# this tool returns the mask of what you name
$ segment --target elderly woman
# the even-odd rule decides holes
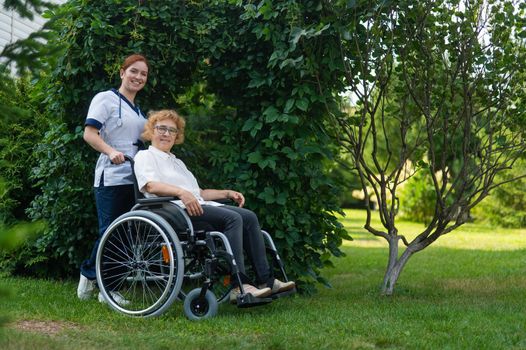
[[[196,179],[181,160],[170,152],[174,144],[181,144],[184,140],[185,120],[172,110],[163,110],[150,114],[142,136],[144,140],[151,140],[151,145],[148,150],[138,152],[135,158],[135,171],[140,191],[144,193],[146,197],[165,196],[174,196],[181,199],[175,202],[186,210],[193,222],[206,222],[216,230],[221,231],[226,235],[232,248],[235,259],[241,273],[245,273],[243,249],[247,251],[254,268],[258,287],[248,284],[243,284],[244,291],[256,297],[262,297],[292,289],[296,286],[293,281],[283,282],[274,278],[265,253],[264,240],[257,217],[252,211],[243,208],[245,200],[243,195],[239,192],[232,190],[201,189]],[[213,201],[221,199],[232,199],[238,206],[224,205]],[[230,296],[230,301],[235,302],[240,289],[235,287]]]

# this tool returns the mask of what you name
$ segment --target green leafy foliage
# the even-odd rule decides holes
[[[26,78],[13,79],[6,72],[1,74],[0,103],[2,116],[0,120],[0,177],[4,182],[3,189],[0,193],[0,221],[9,224],[28,219],[25,210],[37,192],[32,186],[32,182],[29,176],[29,170],[35,163],[32,152],[36,140],[40,138],[46,127],[45,120],[34,106],[30,96],[33,92],[33,87]]]
[[[21,74],[30,71],[36,75],[40,72],[47,71],[55,65],[55,60],[60,54],[62,50],[61,46],[47,44],[54,38],[56,28],[60,28],[61,15],[55,11],[57,5],[46,1],[36,0],[29,0],[25,1],[15,0],[5,0],[3,3],[4,8],[8,10],[14,10],[22,17],[26,17],[32,20],[35,13],[41,14],[47,21],[39,31],[31,33],[26,38],[6,44],[1,52],[2,60],[8,64],[15,63],[13,67]]]
[[[316,275],[319,268],[330,263],[330,255],[340,256],[338,246],[346,235],[330,212],[338,210],[336,202],[337,186],[325,175],[328,159],[333,159],[334,144],[325,129],[326,114],[323,102],[333,100],[333,95],[320,96],[316,85],[319,79],[331,84],[338,81],[332,70],[326,70],[327,74],[316,70],[325,50],[331,50],[330,42],[322,43],[323,26],[316,30],[301,30],[300,26],[307,25],[302,18],[321,19],[322,14],[315,11],[320,3],[310,2],[300,6],[296,1],[262,2],[258,9],[250,4],[244,5],[245,12],[222,32],[236,38],[236,45],[211,59],[210,84],[222,101],[236,106],[236,115],[227,116],[221,123],[223,130],[222,143],[229,146],[214,149],[211,153],[212,163],[224,166],[224,177],[243,189],[248,197],[248,205],[258,213],[263,226],[273,232],[291,269],[298,275],[310,276],[311,280],[324,281]],[[305,246],[303,250],[297,248],[301,245]],[[234,77],[225,81],[224,77]]]
[[[321,268],[331,264],[331,257],[341,255],[340,244],[348,236],[333,214],[339,210],[336,199],[338,188],[325,174],[337,148],[326,131],[327,117],[324,106],[334,100],[332,93],[320,96],[317,85],[320,81],[331,88],[339,81],[335,70],[320,70],[327,54],[336,55],[328,38],[321,39],[328,27],[324,25],[311,29],[299,29],[309,21],[321,20],[320,3],[313,1],[301,6],[294,1],[266,2],[257,8],[240,2],[227,1],[162,3],[112,0],[92,1],[74,0],[59,9],[61,28],[50,44],[64,47],[64,52],[48,83],[46,109],[56,120],[34,152],[38,161],[32,172],[32,179],[41,192],[32,203],[29,212],[32,218],[48,220],[48,228],[35,244],[46,275],[73,273],[95,239],[97,223],[91,188],[95,153],[81,139],[81,129],[91,97],[98,92],[119,84],[118,67],[123,57],[133,52],[145,53],[151,64],[148,85],[137,97],[142,109],[176,108],[187,118],[188,125],[185,145],[174,150],[198,176],[203,187],[231,187],[244,192],[249,207],[257,213],[264,228],[272,233],[291,276],[300,277],[306,290],[316,281],[325,282],[319,274]],[[51,269],[51,261],[59,261],[60,271]]]
[[[400,217],[407,220],[425,223],[428,224],[433,218],[435,214],[436,193],[434,187],[431,176],[425,171],[419,171],[406,182],[400,190],[399,194],[400,206]]]
[[[32,178],[35,182],[35,186],[40,188],[42,193],[36,196],[27,211],[33,220],[45,219],[49,226],[33,245],[36,250],[36,255],[32,261],[36,264],[35,271],[40,274],[55,274],[64,275],[76,267],[79,262],[85,258],[98,234],[97,221],[93,220],[94,206],[91,177],[85,174],[91,174],[95,155],[84,152],[79,152],[84,146],[81,127],[77,127],[74,132],[70,132],[64,123],[52,126],[34,152],[38,161],[32,172]]]
[[[50,2],[46,1],[38,0],[23,0],[25,1],[17,0],[4,0],[3,5],[4,9],[9,10],[13,10],[17,12],[20,16],[28,18],[33,20],[34,13],[41,13],[43,9],[53,6]]]
[[[524,177],[516,181],[507,183],[494,189],[487,198],[485,198],[477,208],[475,208],[473,215],[477,220],[486,221],[493,225],[510,228],[526,228],[526,193],[524,190],[526,187],[526,180]],[[524,170],[526,166],[526,160],[520,159],[509,172],[497,175],[495,182],[505,182],[524,174]]]

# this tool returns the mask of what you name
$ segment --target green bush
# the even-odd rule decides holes
[[[493,225],[510,228],[522,228],[526,227],[526,190],[526,178],[522,178],[516,181],[508,183],[494,189],[487,198],[484,199],[475,209],[473,215],[476,220],[487,221]],[[496,183],[507,181],[524,174],[526,167],[526,160],[521,160],[515,163],[514,168],[504,173],[500,173],[496,178]]]
[[[39,140],[47,125],[43,117],[32,104],[31,96],[33,91],[33,87],[26,78],[12,79],[7,72],[3,70],[0,74],[1,85],[0,94],[1,117],[0,122],[0,176],[3,180],[4,185],[0,195],[0,221],[10,225],[27,218],[25,210],[37,192],[32,186],[32,182],[29,178],[30,169],[35,163],[32,153],[35,142]]]
[[[404,208],[399,213],[401,218],[408,220],[425,223],[429,223],[433,218],[435,210],[436,194],[431,177],[429,174],[427,169],[422,169],[408,180],[400,190],[399,193],[400,208]]]
[[[83,129],[78,126],[72,134],[65,124],[59,124],[51,127],[35,150],[35,157],[39,160],[33,169],[31,177],[35,181],[35,185],[41,189],[42,193],[36,196],[27,211],[33,220],[47,220],[48,228],[36,241],[33,245],[36,250],[36,254],[33,258],[35,265],[34,269],[41,274],[64,275],[70,273],[78,267],[79,262],[85,259],[98,235],[98,226],[95,214],[94,196],[92,190],[92,177],[88,175],[92,173],[96,154],[81,151],[85,146],[82,137]]]
[[[33,146],[38,142],[47,126],[46,121],[36,107],[34,92],[37,88],[25,77],[14,79],[3,65],[0,69],[0,269],[3,273],[13,270],[18,267],[24,267],[24,263],[32,258],[34,250],[29,239],[33,239],[45,229],[45,223],[41,221],[27,222],[28,217],[25,211],[38,191],[33,185],[30,175],[30,170],[36,161],[33,155]]]
[[[107,0],[94,2],[71,0],[60,10],[61,28],[57,40],[49,44],[64,47],[64,52],[48,84],[46,103],[48,113],[63,122],[54,124],[35,151],[36,163],[31,177],[42,193],[35,198],[29,210],[31,218],[48,220],[47,232],[37,241],[38,256],[47,261],[47,274],[77,273],[76,267],[89,253],[89,247],[95,239],[97,223],[91,190],[93,168],[96,155],[81,139],[81,129],[91,97],[97,92],[119,84],[118,65],[125,56],[133,52],[142,52],[150,59],[151,67],[148,85],[137,97],[141,109],[177,108],[188,118],[189,131],[186,144],[175,152],[199,175],[202,185],[233,187],[245,193],[248,205],[258,213],[265,228],[273,234],[291,275],[311,285],[315,281],[325,281],[319,275],[320,268],[331,264],[331,256],[341,256],[339,247],[343,239],[348,237],[333,213],[339,210],[336,198],[339,191],[325,173],[337,148],[325,129],[328,121],[326,105],[333,105],[334,94],[319,95],[318,83],[333,87],[339,80],[335,68],[319,70],[328,50],[334,51],[329,57],[337,57],[334,45],[336,34],[327,40],[317,41],[321,31],[312,31],[302,39],[302,46],[290,39],[308,17],[310,21],[321,14],[314,3],[289,7],[291,1],[279,1],[271,13],[261,14],[253,5],[239,6],[229,1],[163,3]],[[301,55],[304,49],[309,57],[303,61],[290,58]],[[51,269],[50,261],[59,261],[60,271]]]

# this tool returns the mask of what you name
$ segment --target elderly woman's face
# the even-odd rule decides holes
[[[178,131],[176,123],[170,119],[166,119],[155,122],[152,138],[152,145],[158,149],[165,152],[169,152],[173,146],[177,136]]]

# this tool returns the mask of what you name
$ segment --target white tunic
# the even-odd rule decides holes
[[[191,192],[201,205],[223,206],[222,204],[211,201],[205,201],[200,194],[201,190],[195,177],[187,168],[183,162],[171,153],[164,152],[151,145],[147,150],[139,151],[135,157],[135,173],[140,191],[147,197],[156,197],[156,195],[149,193],[145,191],[145,185],[149,182],[159,182],[177,186]],[[178,200],[173,202],[184,208],[182,201]]]
[[[137,153],[137,146],[133,144],[139,140],[145,124],[146,119],[138,107],[133,106],[123,95],[118,94],[117,90],[114,89],[98,93],[91,101],[85,124],[92,126],[98,129],[101,137],[108,145],[121,152],[132,157]],[[117,165],[111,163],[109,157],[105,154],[101,153],[98,159],[95,170],[94,186],[99,187],[102,173],[104,173],[104,186],[111,186],[129,184],[133,183],[131,170],[129,162]]]

